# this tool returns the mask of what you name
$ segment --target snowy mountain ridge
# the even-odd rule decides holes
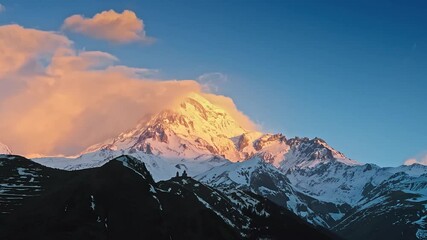
[[[395,229],[406,229],[409,223],[417,227],[410,231],[415,232],[427,231],[427,220],[417,217],[426,214],[427,198],[427,166],[417,165],[384,168],[371,164],[362,164],[348,158],[319,138],[288,138],[281,134],[266,134],[256,131],[249,131],[245,129],[223,109],[211,103],[202,96],[192,93],[174,108],[163,111],[140,124],[132,130],[89,148],[78,157],[70,158],[41,158],[33,160],[49,167],[71,170],[98,167],[123,154],[132,156],[144,162],[156,181],[165,180],[184,170],[199,181],[223,190],[225,192],[233,188],[254,192],[268,198],[274,202],[289,209],[312,224],[323,226],[341,232],[345,232],[362,224],[358,219],[379,217],[384,213],[389,214],[388,219],[395,219]],[[378,203],[387,203],[381,214],[376,211]],[[405,221],[398,220],[399,215],[406,212]],[[407,208],[416,210],[408,212]]]
[[[149,121],[140,123],[135,129],[121,134],[117,137],[106,141],[105,143],[92,146],[87,149],[83,154],[104,149],[116,150],[120,149],[146,152],[167,157],[197,158],[203,155],[216,155],[224,157],[232,161],[238,161],[244,159],[245,151],[237,151],[233,138],[246,134],[248,136],[258,136],[262,133],[250,132],[243,128],[224,110],[214,105],[198,94],[192,93],[174,109],[165,110],[152,117]]]
[[[162,171],[169,173],[177,170],[182,172],[184,168],[191,174],[198,175],[212,167],[221,165],[229,161],[233,162],[244,161],[253,157],[258,157],[284,171],[295,167],[312,168],[323,162],[336,161],[351,165],[359,164],[334,149],[321,139],[295,138],[287,139],[283,134],[265,134],[255,131],[249,131],[245,129],[223,109],[213,104],[199,94],[191,93],[181,102],[171,109],[165,110],[138,124],[134,129],[120,134],[116,137],[90,147],[79,156],[63,158],[53,157],[38,158],[34,160],[51,167],[72,170],[99,166],[107,160],[123,154],[131,155],[141,159],[155,159],[155,163],[150,170],[153,174],[155,179],[160,180],[167,179],[167,174],[155,174]],[[163,170],[159,169],[164,162]]]
[[[220,156],[233,162],[245,160],[255,155],[261,156],[265,160],[277,167],[290,168],[292,164],[306,165],[306,167],[312,167],[323,161],[336,160],[346,164],[355,165],[359,163],[345,157],[342,153],[335,150],[319,137],[311,140],[304,138],[293,138],[288,140],[281,134],[264,134],[260,132],[246,130],[223,109],[211,103],[199,94],[192,93],[179,104],[176,108],[163,111],[156,115],[146,122],[142,122],[135,128],[103,143],[89,147],[83,154],[99,151],[100,149],[140,151],[168,158],[178,157],[188,159],[193,159],[205,155]],[[308,152],[311,143],[315,143],[318,156],[312,155],[310,160],[317,159],[309,164],[299,160],[299,156],[293,149],[298,148],[305,148]],[[285,162],[285,155],[289,156]],[[327,159],[325,154],[329,154]]]

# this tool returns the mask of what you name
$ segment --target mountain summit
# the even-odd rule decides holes
[[[250,154],[237,146],[241,136],[253,138],[263,135],[258,132],[251,132],[243,128],[225,109],[213,104],[199,94],[191,93],[181,102],[173,108],[160,112],[147,121],[141,123],[135,128],[103,143],[88,148],[84,153],[93,152],[102,149],[117,150],[122,149],[136,151],[141,151],[156,155],[161,155],[165,157],[197,158],[203,155],[217,155],[235,162],[244,159]]]
[[[277,167],[288,169],[295,165],[301,165],[312,166],[324,161],[335,160],[351,165],[358,164],[354,161],[349,159],[339,152],[335,150],[320,138],[311,139],[305,138],[297,138],[287,139],[283,134],[264,134],[260,132],[247,130],[224,109],[212,103],[199,94],[191,93],[173,108],[160,112],[147,121],[139,123],[137,127],[114,138],[88,148],[83,154],[104,150],[109,150],[113,151],[122,150],[132,153],[137,151],[169,158],[197,159],[209,156],[217,156],[235,162],[249,159],[254,156],[259,156],[266,161],[271,163]]]

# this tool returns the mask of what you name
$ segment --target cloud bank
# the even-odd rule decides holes
[[[95,15],[91,18],[86,18],[81,15],[73,15],[64,20],[62,29],[82,34],[93,38],[107,40],[116,43],[127,43],[141,41],[147,42],[148,41],[152,41],[152,38],[148,37],[145,32],[145,27],[142,19],[139,19],[133,11],[125,10],[121,13],[118,13],[113,10],[104,11]]]
[[[128,67],[119,64],[119,60],[109,53],[97,51],[79,51],[73,48],[72,41],[58,33],[25,28],[17,25],[0,26],[0,86],[0,141],[11,147],[15,153],[29,156],[33,154],[50,155],[63,154],[67,155],[76,154],[87,147],[134,127],[141,118],[154,114],[176,103],[177,99],[184,97],[191,92],[201,92],[202,86],[195,80],[160,80],[148,78],[154,71],[149,69]],[[245,115],[238,111],[230,98],[206,93],[208,99],[224,108],[247,128],[251,129],[254,125]]]

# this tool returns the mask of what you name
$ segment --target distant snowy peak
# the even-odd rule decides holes
[[[240,124],[227,113],[227,111],[213,104],[206,99],[201,96],[197,94],[193,93],[188,96],[185,101],[181,103],[179,108],[174,110],[181,116],[185,118],[190,122],[194,123],[192,129],[198,134],[206,134],[210,137],[213,135],[220,136],[222,135],[228,138],[234,137],[248,132],[246,129],[242,128]]]
[[[345,155],[331,147],[323,140],[319,138],[310,139],[308,138],[301,138],[297,137],[288,139],[281,134],[264,134],[253,142],[253,148],[257,151],[255,155],[260,157],[265,161],[270,163],[283,171],[286,171],[291,168],[312,168],[320,164],[331,162],[339,162],[348,165],[359,165],[361,164],[346,157]]]
[[[350,159],[340,152],[336,150],[330,146],[322,139],[317,137],[313,139],[305,138],[300,138],[296,137],[288,140],[287,143],[290,147],[289,154],[286,155],[287,161],[283,161],[280,166],[283,170],[288,169],[292,167],[305,167],[312,168],[322,163],[337,162],[352,166],[355,165],[362,165],[355,160]]]
[[[12,154],[11,150],[4,144],[0,142],[0,154]]]
[[[248,132],[247,130],[241,127],[239,123],[228,114],[227,111],[209,102],[208,100],[197,94],[192,93],[174,108],[167,110],[161,112],[155,116],[147,123],[145,127],[154,129],[159,128],[172,130],[178,135],[185,137],[196,135],[204,139],[209,139],[213,137],[230,138],[241,135]]]
[[[155,115],[149,120],[141,123],[134,129],[128,132],[121,134],[117,137],[100,144],[95,145],[87,149],[84,153],[94,152],[102,149],[117,150],[127,150],[142,151],[148,153],[170,157],[195,158],[205,155],[217,155],[235,161],[245,159],[247,155],[237,150],[235,140],[244,134],[260,136],[262,133],[251,133],[245,129],[225,110],[220,107],[213,104],[199,94],[193,93],[187,96],[184,100],[171,109],[165,110]]]
[[[102,149],[115,151],[119,150],[136,151],[172,158],[191,159],[196,159],[202,156],[219,156],[234,162],[250,159],[255,156],[259,157],[278,168],[286,170],[296,165],[311,167],[319,163],[334,160],[350,165],[356,165],[355,161],[349,159],[339,152],[330,147],[326,142],[319,138],[310,139],[306,138],[297,138],[287,139],[283,134],[264,134],[260,132],[246,130],[224,109],[210,102],[199,94],[191,93],[183,100],[170,109],[161,112],[142,122],[135,128],[103,143],[95,145],[89,148],[83,154],[97,151]]]

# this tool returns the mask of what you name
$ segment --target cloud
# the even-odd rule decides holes
[[[95,15],[91,18],[86,18],[81,15],[73,15],[65,19],[62,29],[86,35],[93,38],[107,40],[116,43],[127,43],[140,41],[149,42],[153,40],[153,38],[148,37],[145,32],[145,28],[143,20],[138,18],[134,12],[129,10],[125,10],[121,13],[118,13],[113,10],[104,11]]]
[[[25,68],[33,67],[42,60],[48,58],[58,48],[67,48],[73,43],[63,36],[49,32],[35,30],[33,29],[25,29],[18,25],[6,25],[0,27],[0,76],[25,70]]]
[[[404,165],[408,165],[417,164],[427,165],[427,154],[423,155],[418,157],[410,158],[406,160],[405,159]]]
[[[0,3],[0,13],[4,12],[5,10],[6,12],[6,7]]]
[[[203,91],[208,92],[214,93],[219,91],[219,85],[223,83],[227,82],[228,78],[225,74],[218,72],[214,72],[210,73],[206,73],[201,75],[197,78],[197,81],[201,84]]]
[[[46,155],[75,154],[91,145],[105,140],[133,127],[144,117],[154,114],[171,106],[191,92],[201,92],[202,86],[195,80],[159,80],[154,78],[156,70],[119,65],[119,59],[109,53],[97,51],[78,51],[74,49],[71,41],[64,36],[57,33],[24,28],[17,25],[0,26],[0,88],[0,141],[12,147],[15,153],[24,155],[37,154]],[[224,107],[234,116],[243,121],[244,127],[250,127],[250,120],[243,114],[237,110],[232,100],[226,97],[206,93],[208,99]]]
[[[258,127],[254,122],[250,120],[250,118],[240,111],[237,108],[234,102],[231,98],[222,95],[218,95],[210,93],[202,93],[202,96],[206,98],[208,100],[215,105],[219,106],[227,111],[241,126],[247,130],[256,130],[259,128]]]

